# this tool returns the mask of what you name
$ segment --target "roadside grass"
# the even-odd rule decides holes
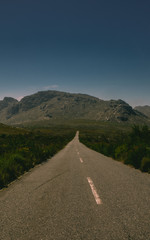
[[[72,140],[75,135],[75,131],[68,129],[69,130],[63,129],[46,129],[48,130],[42,129],[31,130],[27,129],[21,129],[10,127],[5,126],[0,128],[0,189],[7,186],[9,183],[17,178],[22,174],[27,171],[31,168],[40,163],[50,158],[65,146],[68,142]]]
[[[133,166],[144,172],[150,172],[150,131],[147,126],[133,126],[126,124],[84,120],[63,121],[57,120],[55,121],[45,121],[30,123],[22,125],[18,125],[16,127],[0,124],[0,189],[7,186],[12,181],[36,165],[50,158],[65,146],[68,142],[72,140],[77,130],[79,130],[80,141],[89,147],[103,154],[111,157],[117,160]]]
[[[112,158],[122,162],[125,164],[132,166],[137,169],[140,169],[141,171],[150,173],[150,131],[148,127],[146,126],[141,126],[135,125],[125,130],[125,128],[119,129],[114,127],[113,129],[109,129],[109,131],[105,129],[104,128],[102,132],[100,129],[91,129],[91,128],[80,131],[80,141],[88,147],[107,156],[112,157]]]

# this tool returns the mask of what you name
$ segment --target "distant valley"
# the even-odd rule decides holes
[[[0,122],[7,124],[19,124],[27,122],[47,120],[56,120],[60,119],[65,120],[73,119],[71,120],[80,119],[95,120],[99,121],[114,122],[144,123],[150,123],[150,107],[137,107],[133,109],[130,105],[125,102],[121,100],[114,100],[106,101],[99,99],[95,97],[84,94],[75,94],[63,92],[48,90],[50,91],[42,91],[23,98],[20,102],[15,99],[10,97],[6,97],[0,101]]]

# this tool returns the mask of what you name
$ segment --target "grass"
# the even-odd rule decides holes
[[[141,127],[137,126],[133,126],[126,124],[121,124],[106,122],[83,120],[61,121],[57,120],[55,121],[45,121],[30,123],[22,125],[18,125],[17,127],[7,126],[0,123],[0,188],[6,187],[10,182],[17,178],[26,171],[38,164],[50,158],[66,145],[75,135],[75,133],[78,129],[80,133],[80,141],[89,147],[108,156],[110,156],[117,160],[133,166],[140,169],[145,172],[150,172],[150,130],[145,126]]]
[[[58,127],[55,129],[29,129],[22,129],[10,127],[5,126],[1,125],[0,132],[0,188],[6,187],[9,183],[17,178],[26,171],[38,164],[50,158],[66,145],[75,135],[75,131],[71,129],[59,129]]]
[[[124,128],[120,129],[115,127],[111,129],[103,129],[101,132],[101,129],[90,129],[92,128],[87,129],[83,129],[80,133],[80,141],[90,148],[107,156],[109,156],[128,165],[130,165],[136,168],[141,170],[141,171],[150,173],[150,131],[148,127],[146,126],[136,126],[136,125],[129,128]]]

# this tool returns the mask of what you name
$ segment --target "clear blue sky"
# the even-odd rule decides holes
[[[144,0],[64,0],[0,0],[0,100],[5,96],[11,96],[16,98],[34,93],[40,90],[44,90],[53,89],[61,91],[86,93],[104,99],[117,99],[121,98],[133,106],[138,105],[150,105],[150,0]]]

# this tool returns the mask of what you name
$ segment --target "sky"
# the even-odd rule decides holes
[[[0,0],[0,100],[7,96],[20,99],[24,96],[46,90],[55,90],[76,93],[85,93],[99,98],[104,100],[117,99],[121,99],[133,106],[142,105],[150,105],[150,0],[144,0],[76,0]]]

